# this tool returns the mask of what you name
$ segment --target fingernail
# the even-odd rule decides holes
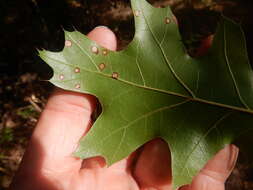
[[[151,187],[147,187],[149,188],[145,188],[142,190],[156,190],[158,189]]]
[[[102,25],[95,27],[95,29],[97,28],[101,28],[110,29],[106,26]]]
[[[229,145],[228,147],[230,152],[230,156],[227,163],[227,169],[230,171],[232,171],[235,166],[238,156],[239,152],[239,149],[234,145]]]
[[[185,185],[183,186],[176,189],[177,190],[188,190],[190,187],[190,185]]]
[[[236,163],[238,155],[239,149],[234,145],[227,145],[227,146],[218,152],[206,165],[201,171],[201,174],[211,177],[221,182],[225,182],[228,177],[231,173]]]
[[[238,156],[238,153],[239,149],[234,145],[227,145],[227,146],[218,152],[209,162],[210,163],[206,165],[205,169],[213,171],[220,173],[230,173],[234,167]]]
[[[103,157],[97,156],[98,157],[94,157],[83,160],[81,168],[83,169],[84,168],[89,169],[104,168],[106,165],[105,159]]]

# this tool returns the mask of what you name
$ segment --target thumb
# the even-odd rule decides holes
[[[238,155],[239,149],[234,145],[227,145],[226,147],[221,150],[210,160],[208,162],[205,166],[193,180],[191,185],[190,185],[180,188],[180,190],[225,190],[225,182],[231,173],[236,163],[236,162]]]

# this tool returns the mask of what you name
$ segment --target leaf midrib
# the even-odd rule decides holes
[[[163,93],[165,94],[179,97],[184,98],[187,100],[193,101],[210,105],[216,106],[221,108],[225,108],[236,111],[252,114],[253,116],[253,110],[251,110],[234,106],[229,105],[211,101],[202,99],[197,97],[195,97],[195,98],[174,92],[161,89],[154,88],[152,87],[144,86],[131,82],[119,78],[117,79],[112,79],[111,75],[105,74],[101,72],[89,70],[79,65],[80,69],[84,70],[84,71],[92,73],[101,75],[104,77],[110,78],[110,79],[119,81],[124,83],[130,85],[147,90],[151,90],[157,92]],[[66,65],[70,67],[76,67],[76,65],[74,65],[68,64],[59,60],[57,60],[48,56],[44,54],[47,58],[53,60],[51,61],[56,61],[62,64]],[[52,79],[51,81],[53,82]],[[73,80],[75,80],[74,78]]]

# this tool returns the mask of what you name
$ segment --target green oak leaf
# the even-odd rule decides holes
[[[241,135],[245,138],[245,134],[252,134],[253,126],[253,73],[248,60],[244,36],[240,26],[225,17],[218,27],[213,44],[207,55],[197,58],[190,57],[187,53],[181,39],[176,20],[169,7],[165,8],[154,8],[144,0],[131,0],[132,7],[135,17],[135,37],[125,50],[114,52],[105,49],[78,32],[65,32],[65,46],[62,52],[39,51],[39,56],[53,68],[54,74],[50,81],[55,85],[63,89],[96,95],[101,103],[103,111],[87,135],[80,141],[80,145],[76,155],[82,158],[86,158],[100,155],[104,157],[109,165],[125,157],[149,140],[159,137],[165,140],[170,147],[172,159],[173,187],[176,188],[191,181],[193,177],[215,153],[226,145],[238,140]]]

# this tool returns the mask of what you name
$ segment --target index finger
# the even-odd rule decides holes
[[[22,163],[22,168],[33,168],[34,171],[39,164],[41,168],[48,170],[63,171],[73,168],[73,165],[77,165],[80,169],[81,160],[73,157],[72,154],[78,145],[80,139],[89,128],[91,125],[91,115],[95,108],[96,104],[96,99],[90,95],[67,91],[57,88],[51,96],[42,114],[31,138],[31,141]],[[105,27],[98,27],[88,34],[88,37],[104,47],[112,50],[116,50],[116,37],[112,31]]]

